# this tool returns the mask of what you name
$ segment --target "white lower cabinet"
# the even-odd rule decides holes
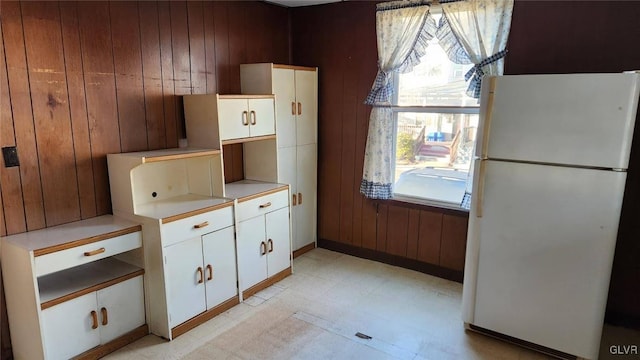
[[[84,295],[43,310],[42,315],[43,338],[46,358],[51,359],[67,359],[95,347],[106,343],[145,324],[143,282],[142,276],[138,276],[98,291]]]
[[[189,239],[165,248],[165,272],[168,297],[168,306],[170,327],[174,328],[188,320],[232,298],[237,296],[237,280],[234,253],[235,255],[234,227],[232,226],[195,238]]]
[[[238,265],[241,287],[243,291],[285,270],[290,268],[290,233],[289,208],[288,206],[239,222],[238,227]]]

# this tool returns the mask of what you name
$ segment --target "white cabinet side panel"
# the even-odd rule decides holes
[[[597,358],[602,328],[626,174],[617,172],[487,161],[481,219],[476,219],[475,229],[479,246],[475,309],[475,324],[482,327],[585,358]]]
[[[277,172],[278,166],[276,152],[276,142],[273,138],[268,140],[250,141],[243,144],[243,149],[244,169],[245,179],[269,182],[277,182]]]
[[[217,95],[183,95],[186,133],[189,147],[197,147],[213,149],[221,149],[220,144],[220,132],[217,121],[218,112],[217,105]]]
[[[297,183],[298,205],[294,207],[294,227],[297,230],[293,239],[293,249],[296,250],[316,241],[316,231],[317,187],[317,157],[316,144],[310,144],[297,147]]]

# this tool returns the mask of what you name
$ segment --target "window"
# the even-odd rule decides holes
[[[444,51],[438,44],[438,39],[434,38],[430,43],[420,64],[409,73],[400,74],[395,77],[394,108],[394,119],[396,124],[394,198],[403,201],[432,204],[440,206],[459,207],[465,192],[467,179],[474,149],[479,110],[477,100],[466,95],[467,83],[464,79],[464,75],[474,64],[460,65],[450,61]],[[432,14],[437,22],[441,14]]]

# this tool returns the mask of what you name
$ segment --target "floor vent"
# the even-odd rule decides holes
[[[467,329],[489,336],[505,341],[527,348],[534,350],[559,359],[568,360],[575,360],[578,358],[576,356],[546,347],[523,340],[500,333],[471,324],[465,324]]]

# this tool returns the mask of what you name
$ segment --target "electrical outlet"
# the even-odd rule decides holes
[[[19,162],[18,158],[17,149],[14,145],[9,147],[4,147],[2,148],[2,152],[4,160],[5,167],[14,167],[19,166]]]

